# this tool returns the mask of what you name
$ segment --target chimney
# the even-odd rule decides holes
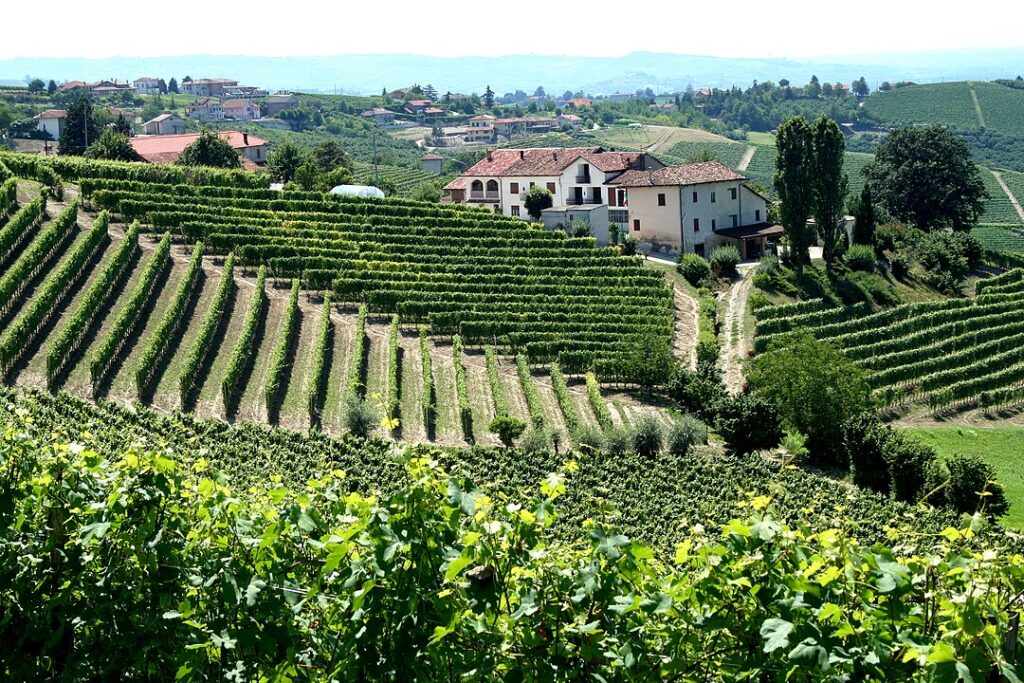
[[[248,133],[243,133],[243,144],[247,146],[248,146],[249,142],[248,141]]]
[[[524,150],[520,150],[519,152],[519,156],[521,160],[525,158],[525,152]]]
[[[553,151],[552,154],[553,156],[553,160],[557,161],[558,160],[558,156],[557,151]]]
[[[487,157],[486,157],[488,161],[493,161],[493,155],[491,150],[488,150],[487,153]]]

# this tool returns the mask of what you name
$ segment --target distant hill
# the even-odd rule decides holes
[[[951,82],[908,86],[874,94],[865,102],[865,110],[879,118],[884,125],[896,126],[901,124],[924,123],[944,124],[963,130],[987,130],[1014,136],[1024,135],[1024,90],[989,82]]]
[[[1014,77],[1024,61],[1024,48],[904,53],[798,60],[713,57],[649,52],[637,52],[618,57],[599,58],[540,55],[448,58],[398,54],[313,57],[192,56],[141,58],[17,58],[0,61],[0,81],[20,82],[27,76],[64,80],[151,76],[234,77],[247,84],[267,87],[355,94],[378,93],[384,87],[395,88],[416,82],[431,83],[443,92],[482,92],[487,84],[499,93],[543,85],[551,93],[582,89],[596,95],[650,87],[656,91],[677,91],[692,87],[748,85],[753,81],[788,79],[798,83],[806,82],[813,73],[823,81],[847,83],[863,75],[872,87],[884,81],[910,80],[917,82]]]

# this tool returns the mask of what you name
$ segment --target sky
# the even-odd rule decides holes
[[[1024,3],[1019,0],[860,0],[853,4],[818,0],[734,0],[728,3],[686,0],[649,0],[633,4],[619,0],[430,3],[419,0],[330,0],[251,0],[247,3],[174,0],[168,3],[140,3],[121,0],[55,0],[47,5],[47,14],[57,19],[39,25],[38,8],[31,3],[14,2],[4,9],[3,23],[25,28],[17,31],[0,25],[0,58],[50,57],[175,56],[201,54],[300,56],[372,53],[403,53],[451,56],[538,54],[617,56],[640,50],[728,57],[798,58],[946,49],[1024,47]]]

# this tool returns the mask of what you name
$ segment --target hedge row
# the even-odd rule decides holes
[[[299,280],[292,280],[291,289],[288,303],[277,341],[272,352],[265,389],[265,398],[268,414],[275,414],[282,398],[282,392],[285,382],[285,374],[288,368],[297,328],[299,311],[298,301],[299,293]]]
[[[179,379],[179,394],[182,407],[188,406],[198,386],[199,372],[209,356],[213,341],[224,320],[224,316],[233,286],[234,255],[230,253],[224,263],[223,275],[209,307],[203,317],[197,335],[185,357],[182,373]]]
[[[230,357],[221,386],[221,391],[225,412],[231,413],[242,390],[241,382],[255,355],[256,334],[262,320],[266,298],[265,285],[265,269],[262,265],[258,271],[252,300],[246,312],[240,336]]]
[[[324,297],[321,320],[317,332],[313,354],[313,361],[307,393],[307,408],[310,424],[314,426],[319,426],[324,390],[329,369],[331,347],[330,343],[332,326],[331,317],[332,305],[329,291]]]

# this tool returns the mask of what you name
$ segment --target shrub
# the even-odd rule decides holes
[[[575,440],[578,449],[583,452],[598,453],[603,450],[605,441],[603,433],[600,429],[588,424],[584,424],[579,427],[575,434]]]
[[[683,415],[671,422],[666,435],[666,450],[673,455],[684,456],[688,454],[693,446],[707,442],[707,428],[705,424],[691,415]]]
[[[491,432],[496,434],[503,445],[507,448],[513,447],[514,441],[522,435],[526,428],[526,423],[516,418],[503,414],[494,418],[489,424],[488,428]]]
[[[653,412],[643,412],[635,422],[632,437],[632,444],[633,452],[642,457],[652,458],[658,455],[662,450],[664,441],[664,430],[661,422]]]
[[[629,429],[622,427],[615,427],[605,435],[605,451],[609,456],[616,457],[621,457],[627,455],[630,451],[632,445],[633,439],[632,435]]]
[[[949,473],[949,477],[945,495],[946,504],[958,512],[970,514],[983,509],[986,515],[993,518],[1005,515],[1010,507],[1002,487],[995,479],[995,471],[992,465],[975,455],[962,455],[958,454],[948,459],[946,463]]]
[[[699,286],[701,282],[707,279],[711,273],[711,268],[707,260],[701,256],[693,253],[685,253],[681,257],[676,270],[693,286]]]
[[[884,446],[884,455],[889,472],[892,497],[905,502],[912,503],[920,499],[924,493],[925,484],[936,457],[935,451],[929,446],[913,438],[892,430]]]
[[[874,249],[870,246],[859,244],[853,244],[847,251],[845,257],[845,263],[851,269],[857,271],[874,272],[876,264],[876,258]]]
[[[723,276],[728,277],[736,274],[736,267],[740,260],[739,250],[735,247],[730,245],[723,245],[712,250],[709,259],[710,269],[719,276]]]
[[[742,454],[771,449],[779,443],[783,436],[778,410],[772,402],[756,394],[743,393],[722,398],[717,405],[715,424],[716,429],[731,450],[738,454]]]
[[[369,437],[375,430],[379,422],[379,417],[371,405],[362,399],[355,393],[347,393],[344,424],[347,431],[354,436],[365,438]]]
[[[721,378],[721,372],[716,365],[712,363],[699,363],[696,372],[682,366],[677,366],[667,385],[666,390],[670,398],[676,402],[683,411],[696,415],[705,421],[714,422],[716,413],[716,406],[728,396]],[[769,445],[777,443],[777,439]]]
[[[534,427],[525,432],[520,441],[520,448],[524,451],[533,453],[544,452],[551,448],[551,441],[549,436],[544,429],[539,429]]]
[[[909,271],[909,262],[905,254],[896,251],[889,259],[890,269],[893,276],[899,278],[905,278]]]
[[[866,413],[849,420],[844,426],[843,441],[854,482],[857,486],[883,493],[889,492],[891,483],[885,455],[885,446],[890,436],[891,428],[885,425],[874,415]]]

